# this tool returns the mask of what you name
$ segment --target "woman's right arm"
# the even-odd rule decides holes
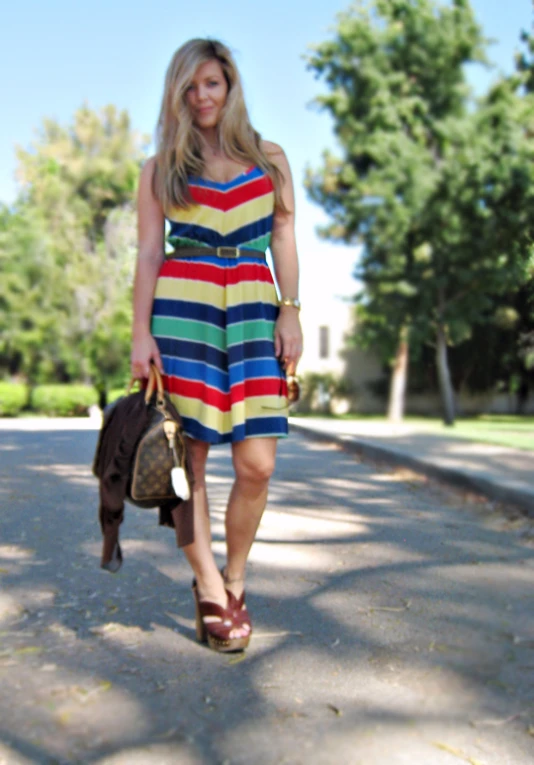
[[[152,189],[152,180],[155,167],[155,157],[147,161],[142,170],[139,185],[137,210],[138,224],[138,252],[134,283],[131,369],[133,378],[148,378],[150,360],[154,361],[159,370],[163,372],[162,362],[157,345],[151,333],[151,316],[156,283],[164,258],[164,236],[165,224],[164,215],[161,205],[154,195]]]

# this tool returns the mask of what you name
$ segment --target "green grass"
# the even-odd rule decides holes
[[[453,427],[447,427],[438,419],[407,418],[407,423],[447,436],[459,437],[478,442],[491,443],[527,450],[534,451],[534,417],[523,417],[508,415],[483,415],[473,418],[459,418]]]
[[[481,415],[477,417],[458,418],[452,427],[445,426],[439,418],[406,416],[403,422],[416,432],[429,432],[444,436],[462,438],[476,442],[491,443],[530,451],[534,451],[534,417],[530,416],[498,415]],[[382,416],[353,414],[340,416],[328,416],[334,419],[386,422],[386,418]]]

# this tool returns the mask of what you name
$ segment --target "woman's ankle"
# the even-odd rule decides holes
[[[211,572],[208,573],[199,571],[195,573],[195,581],[199,599],[203,601],[209,601],[217,603],[224,607],[226,602],[225,585],[217,569],[215,573]]]
[[[223,577],[225,589],[232,593],[235,597],[239,599],[244,591],[245,577],[245,572],[229,572],[228,567],[224,567],[221,572]]]

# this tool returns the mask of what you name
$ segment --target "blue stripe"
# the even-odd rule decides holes
[[[227,354],[219,349],[209,345],[204,342],[200,342],[157,336],[156,339],[161,354],[165,356],[172,357],[189,361],[198,361],[217,368],[223,371],[227,371]]]
[[[260,360],[270,361],[275,359],[274,342],[267,340],[252,340],[245,342],[239,343],[228,348],[228,363],[229,367],[245,360]]]
[[[282,378],[282,373],[281,368],[278,360],[274,358],[262,358],[260,359],[249,359],[239,360],[231,364],[230,372],[232,385],[246,380],[250,378],[258,379],[259,378]]]
[[[272,214],[264,218],[256,220],[225,236],[220,234],[212,228],[205,227],[198,225],[173,221],[170,228],[169,239],[176,237],[184,237],[201,242],[206,246],[239,246],[266,234],[271,233],[273,221],[273,216]]]
[[[165,372],[168,375],[194,382],[204,382],[209,386],[217,389],[223,393],[229,393],[229,381],[228,372],[220,370],[216,368],[207,366],[201,362],[187,361],[166,356],[162,359]]]
[[[173,257],[175,252],[171,252],[166,255],[166,261],[170,261],[174,260],[182,262],[190,262],[207,264],[226,269],[237,268],[240,264],[245,263],[259,264],[269,268],[264,258],[260,255],[255,254],[254,248],[248,248],[245,246],[240,246],[240,255],[238,258],[232,257],[222,257],[214,255],[199,255],[179,257]],[[179,251],[181,247],[188,248],[193,247],[189,242],[182,245],[178,244],[174,249]],[[246,254],[249,250],[250,254]]]
[[[239,186],[246,182],[265,176],[265,172],[256,166],[255,168],[248,173],[245,171],[232,180],[224,183],[206,179],[193,175],[188,178],[189,182],[194,185],[203,188],[212,188],[228,190]]]
[[[257,301],[256,302],[246,303],[228,307],[226,313],[226,321],[227,325],[235,324],[250,320],[265,319],[269,321],[275,322],[278,317],[279,311],[279,305]]]
[[[153,306],[153,315],[191,319],[208,323],[223,329],[228,325],[239,323],[250,320],[264,319],[275,323],[279,312],[279,307],[275,304],[259,302],[246,303],[228,307],[226,311],[203,303],[173,299],[155,298]]]
[[[247,419],[245,428],[247,437],[274,436],[288,436],[288,422],[286,416],[272,416],[274,417],[251,418]]]
[[[225,433],[220,433],[213,429],[204,426],[194,419],[186,417],[182,417],[185,432],[189,437],[206,442],[214,444],[228,443],[243,440],[248,437],[284,437],[288,435],[288,425],[286,416],[272,416],[274,417],[256,418],[251,418],[246,421],[246,424],[235,426],[231,432]]]
[[[278,359],[257,359],[241,360],[233,364],[230,370],[230,378],[227,370],[208,365],[201,361],[188,360],[162,354],[164,369],[167,375],[191,381],[204,382],[209,386],[217,389],[223,393],[228,393],[231,386],[242,383],[249,378],[257,379],[266,378],[280,379],[283,375]],[[158,347],[161,341],[157,338]]]
[[[164,316],[174,318],[190,319],[204,322],[215,326],[224,329],[226,323],[224,310],[206,304],[189,301],[171,299],[155,298],[153,306],[153,316]]]

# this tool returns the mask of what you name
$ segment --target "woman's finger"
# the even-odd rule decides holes
[[[283,351],[281,338],[279,333],[275,330],[274,337],[274,342],[275,358],[279,358],[283,355]]]

